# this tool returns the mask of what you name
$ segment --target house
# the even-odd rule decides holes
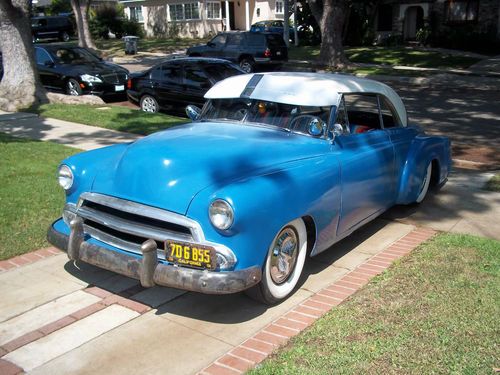
[[[419,1],[403,0],[398,1],[392,0],[382,0],[376,15],[375,24],[377,39],[381,40],[391,35],[400,35],[403,40],[415,40],[418,30],[423,29],[433,30],[432,33],[446,35],[461,30],[467,33],[486,34],[493,34],[500,39],[500,0],[423,0]]]
[[[175,36],[195,38],[200,38],[214,35],[223,30],[249,30],[252,24],[261,20],[278,19],[283,19],[284,0],[272,0],[268,1],[258,0],[227,0],[223,1],[209,0],[192,1],[188,0],[121,0],[127,17],[143,24],[147,36]]]

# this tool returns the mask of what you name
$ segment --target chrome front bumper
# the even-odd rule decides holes
[[[87,263],[139,280],[144,287],[151,287],[157,285],[210,294],[229,294],[245,290],[260,282],[262,276],[260,268],[256,266],[236,271],[213,271],[185,268],[159,262],[155,243],[151,240],[146,241],[141,247],[142,257],[138,257],[115,251],[84,241],[83,222],[81,218],[77,217],[70,222],[71,233],[69,236],[59,232],[50,225],[47,235],[48,241],[56,247],[67,252],[70,260],[81,260]]]

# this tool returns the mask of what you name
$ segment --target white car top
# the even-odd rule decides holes
[[[348,93],[370,93],[383,95],[392,103],[400,118],[403,126],[407,126],[407,115],[405,107],[399,95],[390,87],[382,83],[372,80],[344,74],[314,73],[292,72],[275,72],[271,73],[258,73],[233,76],[217,83],[204,95],[205,99],[224,99],[244,97],[252,99],[277,102],[286,104],[308,106],[338,106],[342,95]]]

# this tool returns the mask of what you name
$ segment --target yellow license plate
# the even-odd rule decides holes
[[[216,268],[216,253],[213,247],[206,246],[176,241],[169,241],[165,241],[166,259],[168,261],[175,264],[197,268],[212,270]]]

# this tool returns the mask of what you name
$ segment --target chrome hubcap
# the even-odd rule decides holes
[[[251,73],[252,69],[252,68],[251,64],[250,64],[246,62],[245,62],[240,65],[241,69],[247,73]]]
[[[68,84],[68,88],[69,94],[73,96],[77,96],[79,95],[78,86],[77,82],[73,81],[69,81]]]
[[[151,97],[147,97],[143,99],[142,103],[142,107],[143,111],[150,112],[156,112],[157,110],[155,101]]]
[[[272,248],[270,274],[272,281],[276,284],[281,284],[285,282],[293,272],[296,262],[298,254],[298,236],[295,230],[291,226],[283,229],[277,237]]]

